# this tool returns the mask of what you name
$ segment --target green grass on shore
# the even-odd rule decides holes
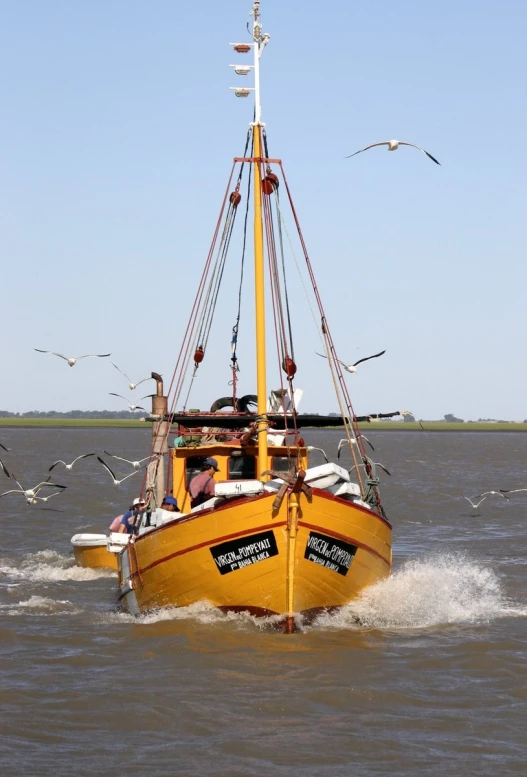
[[[151,424],[132,419],[91,419],[37,418],[0,418],[0,427],[13,428],[141,428],[150,428]],[[438,421],[423,421],[424,431],[437,432],[527,432],[527,423],[450,423]],[[362,430],[378,431],[403,432],[423,431],[418,423],[406,422],[372,422],[358,424]]]
[[[150,428],[150,424],[132,419],[98,419],[44,418],[14,418],[0,418],[0,427],[19,428],[51,428],[55,427],[66,428],[95,428],[99,427],[110,428]]]

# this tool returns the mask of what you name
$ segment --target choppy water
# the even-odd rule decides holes
[[[367,590],[359,601],[335,615],[324,616],[298,634],[287,636],[274,632],[270,624],[242,615],[224,615],[204,603],[179,610],[163,610],[139,620],[116,610],[114,573],[74,567],[69,539],[78,531],[105,531],[112,517],[123,510],[135,495],[134,477],[117,490],[94,459],[79,461],[71,472],[57,471],[55,477],[69,489],[41,507],[28,507],[16,495],[0,499],[0,652],[1,680],[0,773],[9,777],[49,777],[125,774],[129,777],[223,776],[386,777],[525,775],[525,740],[527,659],[526,546],[527,493],[514,495],[510,502],[490,497],[475,511],[460,497],[491,489],[526,487],[527,435],[500,433],[385,433],[367,432],[376,449],[374,458],[389,467],[393,477],[382,476],[384,505],[394,525],[394,573],[390,579]],[[0,456],[25,486],[36,484],[56,458],[105,449],[135,459],[149,452],[148,430],[0,430],[0,441],[13,450]],[[306,432],[307,441],[334,453],[339,432]],[[0,472],[2,486],[11,487]]]

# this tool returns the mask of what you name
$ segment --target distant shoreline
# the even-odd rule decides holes
[[[82,428],[151,429],[151,423],[130,419],[90,419],[36,418],[0,418],[0,428]],[[527,432],[527,423],[494,423],[474,422],[452,423],[436,421],[422,422],[425,432]],[[417,422],[371,422],[369,423],[360,423],[358,428],[372,432],[378,431],[397,432],[424,432]],[[344,427],[318,427],[319,430],[341,429]],[[315,428],[313,427],[301,427],[306,430]]]

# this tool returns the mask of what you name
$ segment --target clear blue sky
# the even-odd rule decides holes
[[[356,413],[409,408],[422,418],[439,418],[451,412],[464,418],[527,419],[527,362],[525,357],[526,243],[525,87],[527,72],[527,5],[519,0],[445,0],[432,4],[419,0],[302,2],[261,0],[262,20],[272,39],[262,58],[263,105],[271,155],[282,157],[341,359],[351,362],[385,348],[387,353],[348,378]],[[113,352],[112,359],[135,379],[157,370],[169,379],[218,213],[233,155],[241,155],[252,110],[250,100],[237,100],[227,88],[238,82],[228,65],[237,61],[227,42],[248,39],[244,28],[252,0],[156,0],[155,4],[138,0],[6,0],[2,4],[0,59],[1,119],[2,381],[0,408],[14,411],[122,408],[109,391],[128,394],[125,382],[107,360],[85,360],[72,369],[55,357],[35,353],[34,347],[73,354]],[[313,325],[299,293],[295,296],[298,384],[305,392],[301,411],[336,411]],[[193,404],[203,407],[228,392],[229,345],[239,251],[235,252],[211,346]],[[250,302],[245,302],[240,352],[242,393],[255,390]],[[376,149],[348,160],[343,157],[369,143],[394,137],[421,144],[442,162],[439,168],[418,151]]]

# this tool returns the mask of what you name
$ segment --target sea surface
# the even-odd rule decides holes
[[[394,566],[392,578],[367,590],[359,601],[335,615],[327,615],[292,636],[274,632],[269,624],[244,615],[225,616],[204,602],[182,610],[164,610],[139,619],[121,613],[116,604],[116,575],[74,566],[70,537],[77,532],[105,532],[112,518],[128,506],[141,482],[135,475],[117,489],[94,456],[80,461],[68,472],[60,464],[51,474],[68,490],[32,508],[18,494],[0,498],[0,773],[3,777],[124,776],[129,777],[377,777],[526,775],[527,771],[527,491],[505,499],[490,495],[475,511],[464,498],[491,489],[527,488],[527,434],[484,433],[375,432],[372,423],[373,458],[388,467],[391,477],[381,472],[381,495],[394,528]],[[149,454],[149,430],[77,429],[0,429],[0,442],[12,449],[0,457],[26,488],[39,482],[58,457],[70,461],[80,453],[109,451],[133,460]],[[306,441],[334,456],[340,435],[337,430],[305,432]],[[132,471],[127,463],[108,458],[119,475]],[[12,486],[0,471],[2,491]],[[315,453],[312,463],[322,463],[321,454]]]

